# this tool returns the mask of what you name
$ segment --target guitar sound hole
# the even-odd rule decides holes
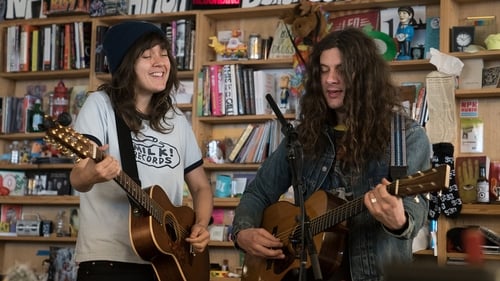
[[[178,239],[176,230],[173,224],[168,222],[165,225],[165,230],[167,234],[170,238],[170,240],[175,241]]]

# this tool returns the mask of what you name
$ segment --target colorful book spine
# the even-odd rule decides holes
[[[20,42],[19,71],[30,71],[31,67],[31,42],[32,32],[34,28],[32,25],[28,24],[23,24],[22,26],[21,24],[20,38]]]
[[[31,71],[38,71],[39,55],[39,43],[40,37],[39,30],[36,26],[32,31],[31,36],[32,36],[31,45],[31,68],[30,66]]]
[[[222,74],[223,82],[224,103],[225,111],[225,115],[237,115],[237,103],[235,98],[235,94],[236,86],[234,82],[234,77],[232,69],[232,65],[227,64],[222,66],[223,76]]]
[[[224,115],[224,104],[222,92],[220,91],[220,87],[219,83],[221,74],[221,65],[211,65],[209,69],[210,69],[210,80],[211,112],[212,116],[220,116]]]
[[[254,130],[255,126],[254,124],[248,124],[246,128],[245,128],[240,136],[237,141],[233,149],[230,153],[228,157],[229,161],[233,162],[235,161],[244,145],[247,141],[253,130]]]

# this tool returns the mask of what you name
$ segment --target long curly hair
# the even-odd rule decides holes
[[[375,42],[360,29],[349,28],[339,31],[335,31],[330,33],[314,46],[309,57],[305,82],[305,93],[300,102],[301,109],[300,120],[297,131],[305,153],[311,157],[316,158],[323,152],[327,144],[327,139],[323,137],[325,126],[333,126],[338,125],[336,110],[329,108],[324,97],[321,82],[321,72],[320,57],[323,51],[334,48],[338,48],[342,56],[342,64],[339,71],[345,86],[345,94],[342,112],[345,116],[344,124],[347,129],[340,140],[336,138],[337,150],[342,157],[343,167],[358,170],[370,160],[379,159],[384,155],[390,141],[390,123],[395,110],[402,111],[398,95],[399,88],[392,83],[389,66],[378,52]]]
[[[132,132],[138,134],[141,128],[142,120],[148,120],[153,129],[160,132],[167,133],[174,129],[168,123],[166,113],[170,110],[176,110],[173,104],[173,98],[171,94],[178,89],[180,83],[177,74],[177,68],[176,61],[171,51],[171,45],[167,38],[157,33],[150,33],[138,39],[125,56],[122,62],[113,75],[110,83],[105,83],[99,86],[98,89],[104,91],[109,95],[113,107],[116,113],[121,116]],[[137,59],[141,56],[144,51],[153,47],[158,44],[163,50],[167,50],[170,63],[170,67],[169,76],[166,84],[164,90],[153,94],[149,104],[149,114],[143,114],[136,109],[134,87],[137,81],[137,77],[134,68]]]

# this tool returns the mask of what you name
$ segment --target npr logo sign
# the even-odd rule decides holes
[[[6,0],[6,10],[5,19],[30,19],[34,17],[39,17],[41,13],[40,8],[41,10],[41,0]]]

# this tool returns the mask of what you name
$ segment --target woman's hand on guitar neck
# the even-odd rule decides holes
[[[120,175],[121,170],[121,166],[117,159],[111,156],[104,154],[104,157],[98,162],[97,162],[89,157],[77,162],[71,172],[70,179],[72,186],[77,190],[81,192],[86,192],[90,190],[94,184],[111,180]],[[104,151],[108,150],[109,145],[105,144],[97,149]]]
[[[390,230],[395,231],[401,230],[406,224],[408,218],[406,217],[402,198],[390,194],[387,190],[387,186],[391,183],[385,179],[383,179],[382,183],[378,184],[374,189],[366,193],[364,197],[364,204],[372,215],[377,220]]]
[[[238,232],[237,237],[237,242],[238,246],[249,254],[254,256],[261,257],[268,259],[281,259],[286,258],[282,250],[283,244],[281,241],[266,230],[262,228],[247,228],[249,229],[244,229]]]

